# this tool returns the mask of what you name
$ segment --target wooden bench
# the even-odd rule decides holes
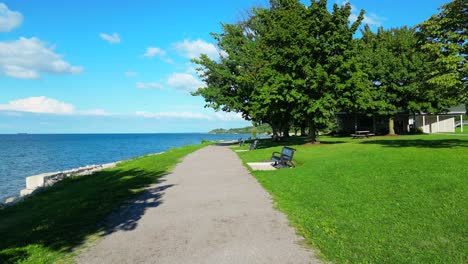
[[[283,147],[283,148],[280,154],[280,152],[273,152],[272,155],[271,160],[275,163],[272,165],[278,168],[283,168],[291,166],[294,166],[293,162],[292,164],[294,153],[297,150],[289,147]]]
[[[249,150],[255,150],[257,148],[258,140],[254,140],[253,143],[252,142],[249,146]]]

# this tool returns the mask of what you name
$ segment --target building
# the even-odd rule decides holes
[[[450,108],[448,112],[436,114],[423,113],[412,115],[405,113],[397,114],[394,118],[394,125],[395,133],[400,134],[406,134],[415,130],[419,130],[425,133],[454,133],[456,125],[463,124],[463,117],[467,112],[466,105],[461,105]],[[344,134],[351,134],[356,131],[363,130],[371,131],[376,134],[387,134],[389,131],[389,116],[370,116],[364,113],[352,114],[342,112],[336,114],[337,118],[338,132]],[[456,117],[460,118],[460,122],[456,122]]]

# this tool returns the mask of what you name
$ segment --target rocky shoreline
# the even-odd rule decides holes
[[[46,173],[26,177],[26,188],[20,191],[20,195],[16,196],[7,197],[4,201],[0,201],[0,208],[12,205],[23,200],[27,197],[44,188],[49,187],[62,180],[71,176],[81,176],[90,175],[98,171],[109,168],[115,167],[118,162],[114,162],[112,163],[103,164],[97,165],[89,165],[69,170]]]

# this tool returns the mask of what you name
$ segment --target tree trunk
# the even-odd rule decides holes
[[[285,125],[285,127],[283,129],[283,137],[285,138],[289,138],[289,133],[290,127],[289,125]]]
[[[394,119],[395,118],[391,117],[389,119],[389,135],[397,135],[395,134],[394,125]]]
[[[272,137],[273,141],[280,141],[281,139],[281,128],[276,125],[278,124],[273,124],[271,125],[272,129]]]
[[[305,121],[301,126],[300,128],[301,132],[301,136],[307,136],[306,131],[306,126]]]
[[[315,122],[311,120],[310,122],[309,120],[309,132],[308,136],[311,143],[315,143],[316,141],[316,127]]]

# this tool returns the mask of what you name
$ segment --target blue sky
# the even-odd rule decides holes
[[[189,1],[185,0],[159,1],[150,0],[128,1],[92,0],[69,1],[43,0],[39,1],[0,1],[0,133],[110,133],[205,132],[218,127],[228,128],[251,125],[233,113],[217,113],[210,109],[205,109],[203,98],[190,96],[189,92],[203,85],[197,77],[190,59],[204,53],[216,59],[218,52],[209,33],[220,31],[220,22],[231,23],[239,19],[245,10],[266,2],[262,0]],[[380,25],[386,28],[417,24],[437,12],[437,8],[448,0],[356,0],[351,2],[355,16],[361,8],[367,11],[365,22],[375,28]],[[342,0],[329,0],[330,5],[336,2],[342,4]]]

